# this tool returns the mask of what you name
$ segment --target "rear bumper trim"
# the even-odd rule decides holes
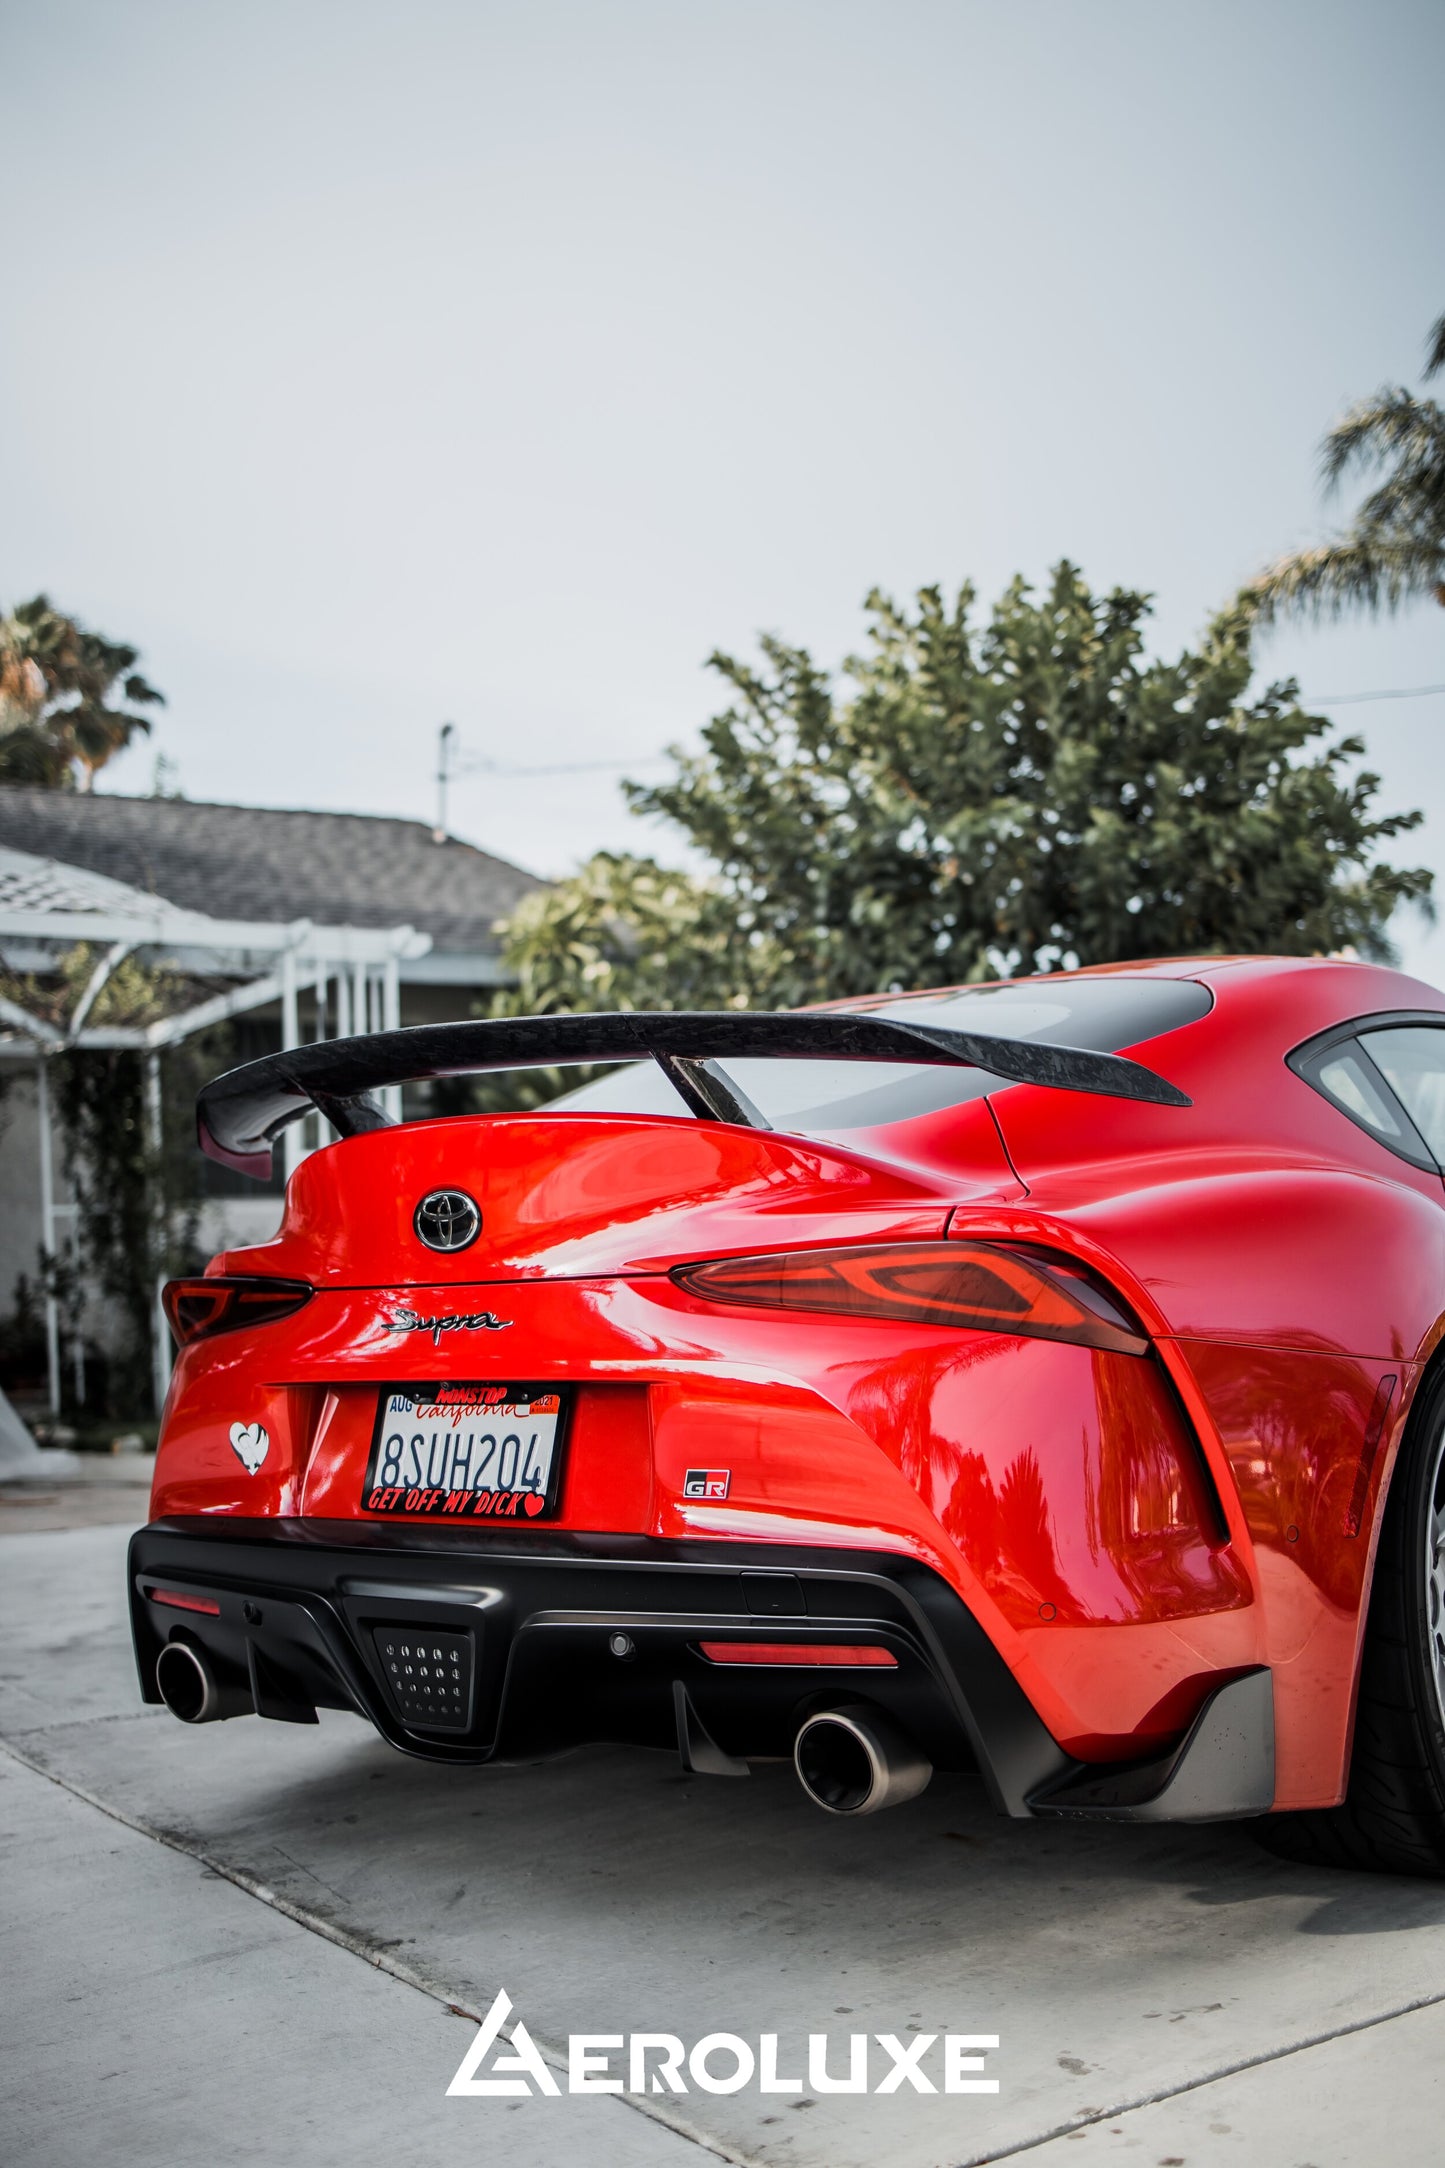
[[[1273,1680],[1268,1668],[1258,1668],[1219,1686],[1206,1700],[1184,1738],[1168,1757],[1109,1770],[1085,1768],[1036,1794],[1028,1804],[1038,1816],[1135,1822],[1204,1822],[1255,1817],[1272,1809],[1276,1785]]]
[[[247,1639],[297,1703],[356,1709],[401,1750],[448,1762],[532,1757],[598,1738],[672,1747],[677,1737],[673,1683],[682,1679],[700,1722],[726,1754],[788,1752],[799,1710],[845,1676],[708,1665],[694,1643],[733,1630],[755,1639],[762,1600],[779,1626],[823,1639],[881,1641],[897,1653],[898,1669],[867,1673],[868,1690],[929,1748],[938,1767],[979,1766],[997,1808],[1026,1816],[1029,1797],[1075,1768],[1052,1738],[995,1647],[953,1589],[930,1567],[894,1553],[723,1543],[533,1530],[490,1539],[487,1531],[305,1521],[269,1522],[195,1516],[157,1522],[136,1532],[129,1551],[132,1624],[142,1695],[155,1701],[154,1660],[176,1629],[145,1600],[146,1582],[201,1590],[221,1602],[220,1620],[187,1618],[185,1628],[220,1666],[248,1674]],[[404,1621],[474,1633],[479,1653],[473,1719],[464,1738],[421,1731],[405,1722],[373,1659],[371,1625]],[[620,1628],[637,1643],[637,1662],[622,1665],[607,1653],[607,1634]]]
[[[450,1762],[533,1759],[601,1739],[676,1749],[683,1708],[703,1767],[710,1751],[728,1764],[789,1752],[798,1722],[842,1693],[883,1706],[940,1769],[979,1766],[995,1807],[1008,1815],[1198,1821],[1266,1811],[1274,1799],[1272,1685],[1268,1671],[1251,1672],[1215,1690],[1176,1749],[1156,1762],[1118,1767],[1078,1764],[1055,1742],[1000,1654],[955,1590],[931,1566],[892,1552],[525,1531],[301,1521],[194,1518],[161,1520],[136,1532],[129,1551],[132,1630],[143,1698],[156,1702],[155,1661],[168,1638],[200,1645],[221,1676],[234,1677],[260,1712],[297,1719],[311,1705],[356,1710],[401,1751]],[[377,1628],[469,1637],[473,1675],[464,1724],[424,1726],[406,1713],[418,1703],[386,1678],[376,1652]],[[755,1640],[764,1606],[777,1636],[885,1645],[896,1664],[853,1674],[840,1667],[709,1665],[697,1643],[726,1635]],[[215,1598],[220,1616],[157,1610],[145,1590],[154,1583]],[[610,1646],[613,1636],[629,1645],[625,1661]]]

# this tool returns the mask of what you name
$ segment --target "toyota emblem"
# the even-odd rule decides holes
[[[441,1252],[458,1252],[470,1246],[481,1232],[482,1220],[480,1209],[471,1195],[456,1189],[436,1189],[424,1196],[416,1207],[413,1224],[419,1240],[430,1249]]]

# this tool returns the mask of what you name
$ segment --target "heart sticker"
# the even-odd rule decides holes
[[[230,1444],[249,1474],[255,1475],[266,1458],[270,1443],[268,1431],[258,1422],[250,1424],[232,1423],[229,1433]]]
[[[529,1517],[534,1517],[543,1510],[545,1500],[540,1496],[534,1493],[527,1493],[524,1497],[524,1509]]]

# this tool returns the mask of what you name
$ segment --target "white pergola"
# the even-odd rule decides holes
[[[82,942],[101,952],[73,1010],[62,1025],[0,995],[0,1059],[33,1067],[38,1098],[38,1156],[43,1245],[55,1255],[59,1219],[74,1216],[76,1206],[57,1200],[49,1100],[48,1061],[70,1049],[131,1049],[147,1055],[147,1103],[155,1142],[159,1144],[161,1051],[229,1018],[279,1002],[282,1048],[300,1045],[300,995],[313,994],[315,1039],[400,1026],[400,964],[428,953],[432,936],[407,925],[378,928],[320,924],[308,919],[283,923],[218,919],[176,906],[134,887],[58,861],[0,847],[0,960],[17,974],[53,974],[61,957]],[[222,992],[142,1026],[92,1025],[89,1021],[109,980],[127,958],[184,974],[235,981]],[[53,1410],[60,1406],[59,1314],[53,1295],[46,1297],[50,1397]],[[286,1171],[289,1175],[308,1150],[303,1125],[295,1122],[285,1131]],[[164,1392],[167,1338],[162,1322],[157,1329],[157,1403]]]

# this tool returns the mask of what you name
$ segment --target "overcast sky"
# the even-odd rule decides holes
[[[437,724],[455,719],[466,753],[506,768],[649,759],[720,705],[704,659],[775,629],[833,663],[859,642],[865,591],[973,578],[984,597],[1068,554],[1094,582],[1152,589],[1157,647],[1175,649],[1261,560],[1320,532],[1316,443],[1340,405],[1388,380],[1416,383],[1426,329],[1445,306],[1441,0],[791,0],[528,0],[517,4],[0,0],[5,271],[0,283],[0,601],[43,590],[91,624],[136,643],[170,703],[151,741],[112,764],[103,787],[144,793],[161,749],[190,797],[432,815]],[[622,811],[610,771],[531,777],[476,770],[453,788],[454,830],[546,873],[606,844],[673,849]],[[1445,682],[1445,610],[1423,605],[1393,623],[1272,636],[1261,665],[1319,697]],[[1339,722],[1364,731],[1388,807],[1424,806],[1428,825],[1396,853],[1436,867],[1445,915],[1445,696],[1339,706]],[[1398,926],[1407,961],[1445,984],[1445,934]]]

